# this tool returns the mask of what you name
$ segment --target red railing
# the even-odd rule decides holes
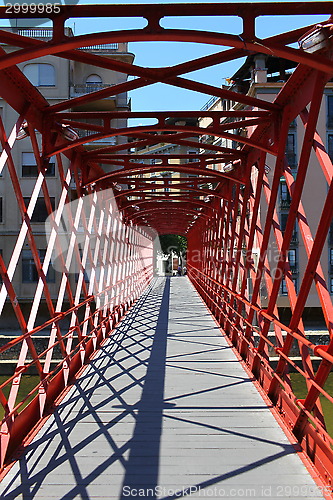
[[[327,429],[331,419],[333,398],[326,384],[333,365],[333,309],[330,290],[329,275],[322,270],[328,258],[328,238],[333,212],[333,168],[332,163],[316,130],[316,123],[320,108],[325,77],[319,74],[313,87],[309,112],[295,101],[290,119],[281,123],[279,146],[275,162],[271,169],[267,169],[268,156],[262,151],[253,163],[246,164],[248,183],[243,187],[225,186],[224,197],[214,202],[215,217],[199,221],[189,234],[188,273],[191,280],[224,331],[288,427],[329,485],[333,479],[333,433]],[[296,114],[300,114],[300,122],[305,125],[297,174],[293,176],[283,149],[284,143],[283,136],[287,133],[290,121]],[[315,163],[318,175],[322,175],[327,181],[327,197],[321,201],[321,213],[317,215],[319,200],[310,203],[307,197],[307,213],[302,203],[302,194],[305,184],[313,173]],[[312,340],[302,318],[309,304],[317,303],[322,312],[321,333],[327,337],[327,344],[323,345]],[[304,249],[304,271],[299,277],[299,283],[295,284],[291,264],[288,259],[295,223],[299,231],[299,249]],[[285,228],[282,232],[277,213],[279,206],[278,192],[281,178],[285,180],[291,199]],[[301,379],[304,395],[300,396],[295,376]],[[281,300],[281,284],[285,285],[286,293]],[[288,320],[283,313],[287,309],[291,312]],[[315,154],[309,163],[311,151]]]
[[[124,223],[115,203],[112,189],[99,192],[72,188],[81,184],[77,173],[69,165],[65,168],[61,154],[57,155],[57,166],[55,178],[45,177],[46,165],[41,163],[34,129],[29,130],[32,147],[36,155],[36,180],[30,185],[29,204],[25,206],[22,190],[12,156],[15,145],[12,134],[8,141],[1,121],[3,151],[0,158],[2,166],[5,160],[22,220],[18,228],[18,235],[10,240],[4,236],[1,243],[6,246],[6,255],[11,244],[10,261],[5,263],[0,254],[0,269],[2,280],[0,295],[0,309],[3,313],[1,325],[2,333],[8,332],[12,337],[0,350],[2,365],[7,360],[13,368],[13,374],[0,384],[0,403],[4,414],[1,426],[1,465],[5,464],[40,419],[47,415],[59,396],[73,381],[99,346],[112,332],[116,324],[142,292],[151,279],[153,270],[153,250],[151,234],[144,228]],[[32,256],[28,265],[33,268],[30,284],[22,284],[16,273],[20,267],[23,276],[23,252],[28,250]],[[44,224],[34,224],[34,218],[40,188],[42,190],[46,208],[45,217],[49,214]],[[54,213],[50,202],[50,189],[54,191],[58,183],[59,200]],[[47,348],[36,338],[37,333],[42,333],[47,342]],[[45,232],[47,236],[43,235],[44,259],[40,259],[41,236]],[[55,270],[51,283],[47,276],[51,267]],[[14,128],[14,133],[19,130],[22,122],[21,117]],[[12,333],[8,325],[12,326],[15,317],[17,326]],[[37,379],[32,379],[31,374],[37,375]],[[9,311],[9,301],[12,307]]]

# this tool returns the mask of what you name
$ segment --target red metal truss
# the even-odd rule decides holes
[[[325,87],[333,78],[332,2],[305,2],[59,6],[60,14],[50,14],[52,39],[34,38],[28,30],[0,29],[0,43],[13,45],[17,50],[7,52],[0,47],[0,95],[17,120],[9,133],[7,123],[0,118],[0,182],[10,182],[9,195],[18,207],[21,223],[6,255],[0,254],[0,314],[4,320],[15,317],[16,333],[0,350],[1,359],[17,358],[12,372],[0,386],[0,405],[3,411],[0,436],[0,459],[3,472],[52,408],[153,277],[155,263],[154,238],[156,234],[181,234],[188,238],[187,268],[190,279],[280,415],[327,485],[333,482],[333,436],[328,432],[324,404],[332,406],[333,398],[325,386],[333,364],[333,310],[331,288],[323,264],[333,213],[333,165],[317,126]],[[50,103],[24,75],[17,65],[46,56],[52,56],[105,69],[134,78],[86,94]],[[190,79],[190,73],[258,53],[290,60],[295,68],[272,102],[230,86],[221,88]],[[164,111],[94,110],[95,103],[159,82],[234,103],[228,110],[176,110]],[[137,41],[174,41],[215,45],[216,53],[166,67],[150,68],[95,53],[89,46]],[[309,52],[294,44],[309,31],[315,30],[313,24],[265,38],[257,37],[256,22],[261,16],[321,15],[326,41],[319,51]],[[164,17],[223,18],[238,16],[243,24],[239,34],[162,27]],[[75,19],[123,17],[125,29],[69,37],[64,25]],[[327,194],[315,227],[309,222],[316,207],[304,202],[304,189],[312,161],[327,183]],[[15,158],[17,145],[23,133],[36,160],[37,172],[28,197],[24,194]],[[308,300],[314,293],[322,312],[329,340],[327,345],[316,345],[308,336],[303,317]],[[296,224],[307,261],[297,291],[289,254]],[[296,176],[285,153],[289,128],[295,118],[304,129],[299,144],[300,156]],[[27,254],[34,277],[33,294],[27,301],[20,294],[18,277]],[[34,223],[42,197],[49,217],[47,242],[41,252],[41,228]],[[282,179],[291,199],[284,228],[279,221],[279,193]],[[38,382],[29,393],[21,394],[22,381],[31,373],[37,374]],[[304,381],[305,396],[301,398],[294,391],[292,371],[299,373]],[[279,306],[280,285],[284,283],[290,317],[286,319]],[[0,6],[0,18],[45,18],[45,14],[20,13],[11,16]],[[127,17],[146,20],[146,28],[126,29]],[[127,126],[128,119],[155,120],[153,125]],[[57,177],[50,182],[47,172],[55,156]],[[158,147],[161,142],[174,148],[172,153],[163,153]],[[59,196],[55,201],[52,189],[57,181]],[[291,353],[296,344],[299,354],[297,361]],[[269,253],[274,246],[275,262]],[[43,343],[36,342],[43,334]]]

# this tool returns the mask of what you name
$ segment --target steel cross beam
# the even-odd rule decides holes
[[[331,202],[333,171],[331,156],[316,129],[324,89],[333,77],[332,55],[332,2],[224,3],[140,5],[104,5],[60,6],[58,15],[50,14],[52,27],[50,41],[31,37],[29,31],[0,29],[0,42],[18,50],[0,50],[0,96],[19,117],[10,135],[5,132],[7,124],[0,121],[0,172],[9,171],[0,180],[11,184],[4,192],[14,192],[21,225],[0,259],[0,311],[9,304],[21,334],[0,348],[0,356],[15,346],[20,358],[10,377],[0,385],[0,403],[4,413],[0,439],[1,467],[9,463],[13,454],[81,370],[154,275],[154,235],[173,233],[188,237],[188,275],[249,368],[322,477],[332,481],[333,441],[319,397],[332,406],[333,398],[324,387],[333,364],[331,282],[324,263],[328,247],[326,238],[333,215]],[[190,79],[191,73],[245,57],[251,53],[287,59],[297,66],[273,101],[258,94],[241,92],[235,85],[219,87]],[[21,72],[24,64],[48,56],[117,73],[119,80],[106,88],[51,104]],[[158,111],[90,110],[105,99],[159,83],[236,103],[231,110]],[[151,68],[96,53],[91,46],[132,41],[149,42],[158,41],[201,43],[216,47],[216,52],[173,65]],[[323,45],[312,53],[292,45],[309,31],[317,33],[311,25],[264,38],[257,37],[256,20],[263,16],[293,16],[322,14]],[[145,28],[67,36],[65,23],[74,19],[115,17],[147,20]],[[171,15],[180,18],[190,15],[194,18],[239,16],[243,26],[238,34],[163,27]],[[311,227],[312,208],[304,199],[304,189],[313,165],[312,148],[318,160],[317,168],[329,186],[316,231]],[[308,335],[301,316],[315,293],[331,340],[327,346],[315,345]],[[28,197],[24,196],[25,180],[19,178],[15,157],[19,137],[26,134],[24,145],[34,154],[37,174]],[[295,180],[286,162],[285,147],[291,121],[295,119],[305,124],[298,171]],[[302,237],[306,258],[299,293],[295,284],[289,253],[296,219]],[[36,280],[30,309],[27,315],[17,271],[29,253],[30,273]],[[45,248],[41,247],[39,230],[34,221],[42,198],[50,218],[50,235]],[[291,199],[286,227],[282,227],[278,218],[281,176],[285,182]],[[29,368],[37,370],[39,381],[30,394],[20,399],[18,390]],[[306,381],[306,397],[300,398],[293,389],[293,369]],[[195,150],[195,154],[153,152],[162,141],[169,147]],[[36,333],[48,330],[48,345],[41,354],[36,347]],[[152,126],[127,126],[124,122],[131,119],[156,119]],[[58,177],[49,180],[47,173],[53,154]],[[27,10],[13,16],[21,20],[42,17]],[[300,362],[291,356],[291,344],[298,344]],[[54,284],[50,280],[52,262],[58,267]],[[291,311],[288,321],[281,314],[281,303]],[[273,245],[278,255],[273,263],[270,251]],[[4,7],[0,7],[0,18],[8,17]],[[112,136],[116,144],[100,143]],[[280,290],[284,282],[287,294],[281,298]],[[66,253],[62,253],[64,233],[66,237]],[[58,182],[56,201],[51,194]],[[320,363],[316,372],[313,353]],[[66,132],[73,128],[70,141]],[[58,263],[51,261],[56,252]]]

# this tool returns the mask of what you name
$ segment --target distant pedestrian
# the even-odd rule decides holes
[[[180,276],[182,275],[182,267],[179,265],[177,269],[177,273],[179,277]]]
[[[186,266],[184,266],[183,271],[183,275],[187,275],[187,270]]]

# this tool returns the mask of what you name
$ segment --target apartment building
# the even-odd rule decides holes
[[[256,54],[248,57],[243,65],[231,78],[231,84],[225,88],[238,90],[248,95],[272,102],[277,95],[295,67],[295,63],[283,59],[261,54]],[[302,198],[304,208],[312,234],[315,234],[325,198],[327,193],[327,183],[318,164],[316,155],[312,152]],[[326,148],[333,161],[333,81],[327,83],[317,126],[318,132],[322,139],[326,141]],[[308,259],[305,250],[297,225],[295,226],[288,254],[291,271],[297,293],[298,292]],[[300,153],[299,145],[303,143],[304,127],[298,118],[291,123],[286,144],[286,154],[292,173],[296,177]],[[285,229],[291,198],[283,176],[280,181],[279,198],[276,206],[282,233]],[[332,224],[327,243],[327,252],[322,256],[321,263],[331,294],[333,294],[333,226]],[[307,302],[304,317],[311,323],[321,321],[318,295],[313,286]],[[206,110],[238,110],[243,108],[241,104],[218,98],[213,98],[201,109]],[[281,310],[287,313],[290,306],[287,294],[286,282],[282,280],[278,305]],[[237,143],[231,140],[207,135],[203,138],[207,142],[229,147],[242,147]],[[275,269],[277,253],[274,235],[271,235],[268,255],[271,271]],[[267,164],[267,175],[270,182],[273,178],[275,159],[272,155],[268,155],[266,160]],[[267,304],[267,289],[263,286],[261,296],[263,307]],[[266,202],[262,202],[261,207],[261,219],[264,224],[265,216]],[[209,119],[203,118],[201,126],[209,126]],[[224,169],[222,164],[215,167]]]
[[[122,73],[63,58],[51,56],[45,56],[17,65],[22,72],[47,100],[51,105],[69,99],[74,98],[127,81],[127,75]],[[14,247],[22,222],[8,170],[4,169],[0,181],[0,251],[7,266]],[[21,189],[27,204],[35,185],[37,174],[37,166],[30,139],[24,137],[20,140],[16,140],[12,153]],[[24,311],[24,303],[29,304],[35,292],[38,277],[31,251],[27,243],[21,254],[21,261],[14,276],[13,283],[17,296]],[[126,92],[74,107],[76,111],[128,111],[131,105]],[[41,260],[45,254],[46,242],[44,223],[48,214],[41,190],[31,221]],[[81,50],[133,64],[134,55],[128,52],[127,43],[112,43],[87,47]],[[61,186],[54,158],[51,158],[45,178],[50,195],[52,206],[56,207],[60,196]],[[52,28],[2,28],[16,33],[45,41],[52,38]],[[4,100],[0,98],[0,114],[7,132],[11,130],[17,119],[17,114]],[[111,145],[127,141],[124,137],[110,137],[96,141],[84,147],[91,148]],[[50,269],[47,276],[51,295],[55,296],[58,286],[57,281],[59,277],[54,270]],[[111,127],[120,128],[126,126],[126,119],[111,120]],[[86,130],[76,130],[77,135],[81,137],[93,133]],[[16,47],[0,44],[6,52],[14,51]],[[72,28],[65,28],[67,37],[73,36]],[[102,125],[102,120],[94,119],[93,123]],[[41,136],[37,131],[37,138],[41,146]],[[6,327],[10,327],[10,316]]]
[[[191,163],[197,161],[200,150],[199,143],[197,147],[180,144],[175,144],[164,142],[156,142],[156,143],[137,147],[133,152],[141,156],[142,154],[142,159],[136,160],[146,165],[158,165],[161,161],[160,159],[151,158],[150,155],[174,155],[169,160],[169,165],[177,165],[187,163]],[[166,168],[161,172],[143,173],[139,175],[146,178],[150,177],[152,180],[152,193],[156,193],[162,195],[166,193],[176,193],[181,191],[171,187],[171,182],[169,187],[164,184],[168,183],[167,179],[178,179],[182,177],[196,177],[195,174],[180,173],[180,172],[169,170]],[[189,118],[184,118],[180,119],[176,118],[169,118],[167,122],[170,126],[197,126],[197,119]],[[198,142],[198,136],[194,136],[188,139],[193,142]],[[181,155],[193,155],[193,158],[182,158]],[[149,160],[143,157],[149,154]],[[163,189],[160,188],[164,185]]]

